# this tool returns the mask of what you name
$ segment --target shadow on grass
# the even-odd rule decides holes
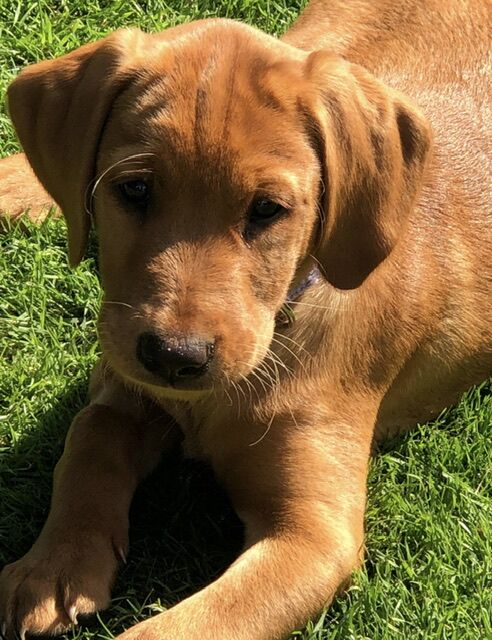
[[[155,473],[142,484],[134,500],[131,516],[131,546],[128,564],[120,571],[113,593],[112,605],[89,630],[85,627],[69,632],[67,638],[107,638],[153,613],[152,605],[171,606],[210,582],[226,568],[239,552],[242,541],[242,529],[227,500],[208,469],[201,464],[177,457],[163,461]],[[61,452],[68,423],[85,402],[86,385],[71,386],[37,422],[32,429],[13,446],[0,448],[0,564],[19,558],[35,540],[48,511],[52,470]],[[373,514],[372,552],[367,555],[363,585],[372,579],[405,587],[406,576],[393,564],[378,577],[377,566],[385,562],[387,544],[393,544],[390,557],[397,559],[401,540],[384,527],[399,528],[410,533],[401,536],[412,556],[416,557],[423,547],[421,526],[425,531],[426,513],[414,524],[408,519],[416,513],[410,510],[397,524],[390,517],[378,522]],[[444,509],[447,498],[441,490],[443,469],[435,463],[440,449],[426,447],[427,435],[418,432],[385,442],[379,451],[384,455],[390,451],[399,459],[406,459],[410,444],[419,445],[421,478],[434,479],[435,490],[439,490],[439,502]],[[468,432],[466,414],[475,415],[491,392],[490,382],[466,393],[466,401],[442,415],[431,425],[433,435],[443,431],[460,440]],[[373,611],[378,605],[370,599],[365,600],[355,591],[336,601],[328,614],[320,619],[315,627],[340,625],[350,629],[352,612]],[[391,463],[396,500],[400,493],[406,497],[407,508],[412,502],[408,497],[420,487],[417,477],[409,481],[407,467]],[[369,483],[374,502],[372,510],[386,504],[378,499],[379,473]],[[454,453],[450,450],[444,466],[459,479],[464,472],[459,462],[456,468],[451,464]],[[407,592],[413,593],[413,578],[408,583]],[[456,493],[462,485],[458,483],[452,487]],[[448,509],[454,508],[454,493]],[[428,544],[433,540],[427,530]],[[353,605],[358,597],[359,605]],[[347,637],[353,637],[347,629]]]
[[[219,575],[239,553],[242,543],[242,528],[225,495],[216,482],[210,469],[198,462],[186,460],[180,456],[163,460],[155,472],[140,485],[131,508],[130,552],[127,564],[121,568],[113,592],[113,604],[96,625],[102,625],[114,633],[151,614],[148,606],[155,603],[167,608],[196,591]],[[61,454],[66,433],[71,420],[86,401],[86,385],[70,387],[63,396],[57,399],[51,410],[40,416],[35,427],[12,446],[7,447],[0,442],[0,486],[2,498],[0,506],[0,565],[16,560],[29,549],[41,529],[49,508],[52,472],[57,460]]]

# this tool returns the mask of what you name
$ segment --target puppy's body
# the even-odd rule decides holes
[[[398,248],[363,293],[345,320],[356,317],[381,329],[375,344],[384,345],[393,331],[397,334],[394,356],[399,352],[404,360],[395,363],[398,373],[381,405],[377,425],[377,434],[384,435],[429,419],[454,402],[467,387],[487,377],[492,370],[492,255],[492,136],[485,130],[492,117],[491,81],[492,65],[492,11],[490,2],[396,2],[388,1],[346,3],[320,0],[311,4],[284,38],[287,42],[306,49],[326,48],[343,57],[368,69],[380,79],[414,99],[431,123],[434,138],[433,155],[424,180],[420,197],[409,219],[408,227]],[[386,295],[386,303],[381,302],[382,290]]]
[[[389,380],[397,373],[381,404],[376,425],[377,437],[384,437],[434,417],[445,407],[453,404],[468,387],[485,379],[492,371],[492,202],[492,138],[484,128],[491,119],[492,28],[490,3],[432,2],[364,2],[354,3],[313,1],[282,40],[305,50],[327,49],[370,70],[380,79],[414,99],[432,124],[433,150],[420,195],[398,247],[360,292],[347,294],[320,283],[306,293],[296,311],[298,322],[284,334],[306,346],[309,353],[324,353],[327,390],[339,376],[340,362],[350,363],[353,368],[347,376],[358,379],[364,369],[380,367]],[[383,347],[392,353],[383,363],[368,364],[369,360],[381,358],[378,352],[355,353],[360,345],[375,344],[377,352]],[[323,327],[325,335],[306,335],[306,327]],[[284,351],[282,359],[290,358]]]
[[[10,92],[11,114],[34,170],[68,217],[72,262],[81,259],[88,227],[83,202],[96,163],[97,190],[93,211],[100,240],[104,299],[100,336],[106,358],[92,376],[92,405],[76,417],[55,476],[53,508],[41,537],[25,557],[4,570],[0,583],[0,610],[9,630],[59,631],[79,613],[106,606],[118,555],[127,549],[127,509],[137,481],[155,465],[159,452],[171,445],[179,423],[188,453],[210,461],[246,525],[246,551],[220,579],[188,600],[124,634],[126,638],[266,639],[282,637],[328,601],[357,564],[362,545],[366,469],[372,441],[432,417],[492,371],[492,259],[490,98],[491,2],[478,1],[334,2],[314,1],[280,43],[249,28],[226,21],[203,21],[150,37],[126,32],[55,62],[44,63],[22,74]],[[155,352],[148,358],[141,337],[157,328],[166,335],[179,329],[182,350],[201,340],[214,348],[204,376],[170,386],[155,376]],[[124,180],[118,166],[127,163],[131,176],[154,175],[154,199],[136,224],[137,208],[115,195],[114,182]],[[280,200],[290,212],[266,229],[238,214],[257,193]],[[82,123],[89,140],[76,157],[54,159],[53,126],[68,140]],[[291,303],[296,315],[292,325],[277,324],[288,292],[297,288],[316,261],[324,274]],[[46,106],[45,125],[33,129],[29,102]],[[56,162],[61,162],[71,184],[62,181]],[[152,403],[136,401],[134,386]],[[91,121],[86,121],[85,98],[91,106]],[[79,476],[88,465],[91,478]],[[76,91],[80,101],[67,102]]]

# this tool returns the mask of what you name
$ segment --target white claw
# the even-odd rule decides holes
[[[26,629],[22,629],[19,634],[20,640],[26,640]]]
[[[77,625],[78,624],[76,607],[72,605],[66,610],[67,614],[73,625]]]
[[[124,564],[127,564],[127,558],[125,553],[124,551],[121,547],[119,548],[118,549],[118,554],[121,560]]]
[[[6,639],[6,635],[7,625],[5,621],[3,621],[1,627],[0,634],[3,639]]]

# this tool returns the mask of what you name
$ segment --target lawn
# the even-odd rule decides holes
[[[373,461],[370,472],[365,569],[355,576],[353,586],[325,614],[292,636],[306,640],[422,640],[492,640],[492,397],[490,384],[467,392],[461,403],[431,424],[421,426],[405,438],[391,444]],[[62,221],[51,220],[40,228],[11,229],[0,240],[0,566],[20,556],[30,547],[48,511],[52,470],[71,419],[85,401],[88,374],[98,355],[95,321],[101,297],[92,254],[78,269],[69,270],[65,253],[65,228]],[[185,597],[218,575],[236,555],[241,545],[241,528],[208,470],[196,463],[176,460],[163,465],[140,489],[132,511],[132,543],[129,561],[118,577],[112,605],[92,626],[71,631],[65,638],[110,638],[134,622]],[[204,16],[232,16],[274,33],[283,32],[298,12],[301,0],[225,0],[219,1],[161,0],[0,0],[0,97],[21,66],[37,60],[58,55],[121,26],[136,25],[151,31]],[[0,156],[19,149],[3,105],[0,109]]]

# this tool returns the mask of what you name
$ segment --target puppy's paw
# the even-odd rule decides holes
[[[81,531],[62,542],[38,540],[31,550],[18,561],[4,567],[0,575],[0,627],[3,637],[9,640],[18,634],[22,639],[26,633],[55,635],[63,632],[73,624],[77,623],[78,616],[90,614],[107,607],[110,601],[110,592],[118,562],[117,555],[124,559],[125,545],[115,546],[111,537]]]

